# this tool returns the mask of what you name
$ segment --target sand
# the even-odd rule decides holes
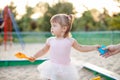
[[[72,49],[71,53],[71,57],[72,61],[75,65],[77,68],[79,72],[79,74],[81,78],[81,80],[89,80],[95,76],[90,72],[87,70],[83,68],[82,69],[82,65],[86,63],[87,62],[98,66],[113,72],[118,74],[119,76],[120,74],[120,54],[118,54],[108,58],[104,58],[98,55],[100,54],[96,51],[89,52],[85,53],[79,52],[74,49]],[[0,67],[0,80],[41,80],[39,76],[39,74],[37,70],[37,66],[39,65],[30,65],[28,66],[14,66],[4,67]],[[23,50],[21,49],[21,45],[19,44],[14,44],[11,46],[7,46],[7,50],[5,52],[4,47],[3,45],[0,45],[0,60],[17,60],[15,59],[19,60],[14,56],[15,53],[20,51],[21,52],[25,53],[26,55],[31,56],[44,46],[43,44],[36,43],[34,44],[26,44],[25,49]],[[47,58],[47,57],[49,53],[49,52],[44,56],[40,58]]]

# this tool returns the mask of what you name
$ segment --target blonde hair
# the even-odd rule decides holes
[[[65,31],[64,37],[71,37],[70,31],[72,27],[72,25],[74,18],[72,14],[69,15],[65,14],[58,14],[54,15],[50,20],[50,23],[54,23],[55,22],[60,24],[62,28],[63,27],[66,26],[67,28],[66,33]]]

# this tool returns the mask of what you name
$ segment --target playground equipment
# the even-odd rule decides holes
[[[84,68],[90,71],[95,75],[97,76],[98,75],[102,77],[106,80],[120,80],[120,75],[119,75],[115,73],[102,68],[95,65],[89,63],[85,63],[83,66]],[[97,77],[98,78],[91,79],[94,80],[101,80],[101,79]]]
[[[33,62],[31,62],[27,60],[0,60],[0,67],[4,67],[13,66],[19,66],[32,65],[36,65],[40,64],[45,61],[47,60],[45,59],[39,59],[41,60],[37,60]]]
[[[20,32],[18,28],[18,26],[15,20],[13,15],[8,7],[9,6],[6,6],[3,11],[3,20],[1,17],[0,22],[1,25],[4,24],[3,26],[4,30],[4,40],[5,50],[7,50],[7,41],[8,41],[12,42],[13,38],[12,36],[12,32],[13,28],[14,28],[17,35],[20,43],[21,43],[22,49],[24,49],[24,42],[21,37]],[[12,43],[9,44],[12,45]]]
[[[7,50],[7,43],[8,39],[10,41],[12,41],[12,33],[13,27],[15,31],[19,40],[19,41],[21,44],[22,49],[24,49],[24,41],[22,39],[20,32],[18,28],[18,26],[14,18],[14,16],[8,7],[9,6],[6,6],[3,11],[2,13],[3,17],[0,18],[0,25],[4,24],[2,28],[3,28],[4,34],[4,38],[3,36],[4,42],[5,50]],[[34,61],[36,62],[31,63],[30,61],[26,60],[0,60],[0,67],[7,66],[11,66],[24,65],[28,65],[35,64],[33,65],[38,64],[39,64],[43,62],[44,61],[46,60],[41,60],[43,59],[39,60]],[[23,54],[19,53],[15,55],[20,58],[20,57],[23,58],[23,57],[27,59],[29,58],[25,56],[27,55],[21,55]]]

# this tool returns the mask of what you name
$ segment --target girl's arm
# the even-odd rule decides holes
[[[46,53],[47,53],[50,47],[50,45],[46,44],[45,46],[34,55],[32,56],[34,57],[30,57],[29,60],[32,62],[34,62],[37,58],[42,56]]]
[[[74,46],[72,47],[81,52],[87,52],[91,51],[96,50],[101,46],[99,45],[80,45],[75,39],[72,46]]]

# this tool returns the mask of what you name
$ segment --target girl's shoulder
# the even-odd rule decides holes
[[[46,44],[50,44],[50,42],[54,39],[56,38],[54,37],[49,37],[48,39],[47,37]]]
[[[50,41],[56,38],[54,37],[50,37],[46,40],[49,41]]]
[[[75,39],[71,37],[70,38],[66,38],[71,42],[74,43]]]
[[[76,40],[75,39],[71,37],[70,38],[66,38],[72,41]]]

